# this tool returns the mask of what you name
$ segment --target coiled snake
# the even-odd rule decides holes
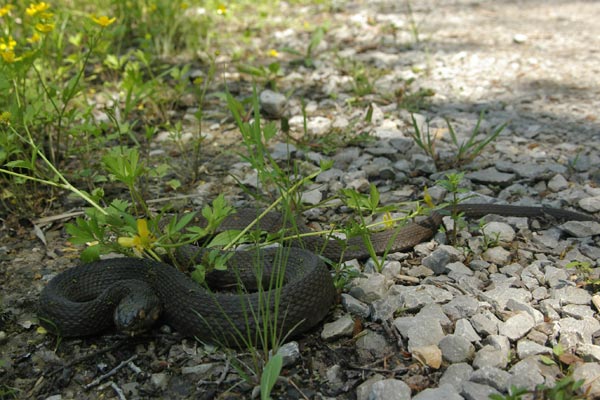
[[[298,334],[311,328],[324,318],[333,302],[336,293],[330,273],[317,253],[334,261],[369,257],[369,252],[362,237],[351,238],[344,242],[313,236],[293,245],[301,247],[270,249],[235,253],[226,272],[216,272],[208,281],[242,281],[247,290],[216,292],[199,285],[170,265],[145,259],[127,258],[114,258],[77,266],[59,274],[50,281],[40,295],[39,311],[40,323],[50,331],[65,337],[84,336],[99,334],[117,324],[122,331],[131,332],[144,329],[162,315],[163,320],[185,336],[239,348],[249,343],[255,344],[265,337],[282,337],[289,333]],[[387,251],[405,251],[433,236],[441,224],[442,215],[436,211],[425,219],[401,228],[370,233],[369,238],[376,253],[380,254]],[[549,217],[562,220],[596,220],[590,216],[570,211],[541,207],[512,206],[488,204],[459,204],[455,210],[471,217],[480,217],[489,214],[530,217]],[[201,256],[204,250],[191,246],[184,246],[178,251],[177,259],[184,262],[193,262],[194,257]],[[255,210],[237,212],[232,218],[233,224],[242,225],[253,220],[256,215]],[[277,230],[282,218],[274,212],[261,224]],[[250,292],[258,286],[258,291]]]

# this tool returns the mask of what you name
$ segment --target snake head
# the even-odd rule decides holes
[[[146,290],[132,290],[130,293],[123,297],[114,310],[113,319],[116,327],[118,331],[134,336],[149,329],[159,318],[162,311],[162,305],[159,299],[153,292]]]

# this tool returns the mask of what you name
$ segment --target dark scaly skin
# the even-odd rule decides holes
[[[164,320],[183,335],[235,347],[243,347],[245,340],[256,345],[264,321],[272,321],[277,315],[277,338],[289,333],[298,334],[308,330],[324,318],[335,297],[335,290],[331,276],[321,259],[312,252],[317,252],[334,261],[370,257],[362,237],[351,238],[343,243],[314,236],[293,244],[307,249],[293,248],[261,250],[257,252],[237,252],[232,258],[233,264],[226,273],[218,272],[212,280],[217,282],[222,280],[218,275],[237,271],[237,275],[223,280],[248,282],[256,281],[254,265],[260,260],[267,278],[263,280],[265,288],[280,287],[263,293],[261,298],[269,300],[261,302],[259,293],[214,293],[200,286],[184,274],[167,264],[144,259],[124,258],[109,259],[72,268],[56,276],[41,293],[39,313],[41,323],[51,331],[66,337],[94,335],[113,327],[113,311],[117,303],[132,290],[123,283],[132,280],[140,280],[150,286],[162,304]],[[433,236],[441,224],[442,214],[433,211],[430,216],[417,223],[412,223],[401,228],[370,233],[369,238],[377,254],[408,250]],[[564,220],[596,220],[591,216],[570,211],[541,207],[512,206],[489,204],[460,204],[454,209],[470,217],[479,217],[489,214],[529,217],[543,217]],[[238,228],[251,222],[257,215],[255,210],[242,210],[225,222],[224,229]],[[201,256],[203,250],[192,246],[183,246],[177,253],[178,261],[192,264],[194,257]],[[261,229],[277,231],[281,226],[281,215],[272,212],[260,224]],[[285,278],[283,285],[269,284],[269,276],[277,276],[277,268],[281,268]],[[299,229],[304,232],[307,228],[299,222]],[[281,290],[276,296],[274,290]]]

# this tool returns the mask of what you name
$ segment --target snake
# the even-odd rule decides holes
[[[288,336],[296,336],[309,330],[325,318],[337,295],[332,276],[323,259],[341,261],[367,258],[374,252],[378,254],[406,251],[429,239],[438,231],[443,219],[450,211],[469,217],[482,217],[488,214],[561,220],[595,221],[595,217],[574,211],[545,207],[461,203],[432,213],[428,217],[401,227],[368,233],[368,241],[360,235],[343,240],[311,235],[292,241],[292,246],[232,252],[225,271],[214,271],[207,275],[206,284],[200,285],[183,272],[166,262],[130,257],[111,258],[71,267],[53,277],[40,293],[38,311],[39,323],[51,333],[64,337],[80,337],[97,335],[112,329],[130,335],[148,331],[159,319],[186,337],[193,337],[203,342],[238,348]],[[177,261],[183,264],[194,264],[206,256],[208,250],[194,245],[183,245],[175,253]],[[241,209],[223,222],[222,229],[246,225],[257,217],[257,210]],[[276,231],[282,227],[282,214],[270,211],[260,222],[259,229]],[[302,223],[298,223],[300,232],[309,229]]]

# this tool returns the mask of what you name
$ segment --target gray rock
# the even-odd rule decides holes
[[[449,318],[445,315],[441,306],[437,304],[427,304],[415,315],[415,319],[416,318],[430,319],[428,318],[436,319],[439,321],[442,327],[448,328],[451,326],[451,322]]]
[[[579,201],[579,206],[584,210],[588,212],[593,213],[600,211],[600,196],[593,196],[595,197],[590,197],[584,198]]]
[[[358,386],[356,390],[356,396],[357,400],[368,400],[372,387],[376,382],[383,380],[383,376],[379,374],[376,374]]]
[[[293,144],[278,142],[272,146],[271,151],[271,157],[276,160],[286,160],[290,158],[298,149]]]
[[[443,311],[448,315],[451,319],[456,320],[470,317],[476,313],[479,307],[479,303],[476,299],[471,296],[465,295],[461,295],[455,297],[447,303],[442,306]]]
[[[479,369],[484,367],[488,367],[505,368],[508,363],[508,354],[504,350],[498,349],[490,345],[486,345],[479,350],[476,354],[472,364],[474,368]]]
[[[476,314],[471,318],[470,322],[473,327],[479,334],[484,336],[493,335],[498,333],[498,328],[501,322],[495,315],[488,311],[483,311],[482,313]]]
[[[439,348],[441,349],[443,358],[451,363],[459,363],[464,362],[472,358],[476,350],[469,340],[461,336],[452,334],[444,337],[439,343]]]
[[[351,336],[353,332],[354,326],[354,322],[351,316],[346,314],[340,318],[330,323],[325,323],[320,337],[324,340],[333,340],[340,337],[347,336]]]
[[[393,379],[384,379],[376,382],[371,386],[371,390],[368,397],[368,400],[411,400],[411,390],[409,386],[401,380]]]
[[[499,334],[507,337],[511,340],[517,340],[523,337],[535,326],[535,322],[532,316],[526,312],[521,311],[510,317],[504,322],[499,325]]]
[[[582,319],[586,317],[592,318],[595,314],[594,310],[590,306],[584,305],[568,304],[564,306],[563,305],[562,310],[565,315],[573,317],[578,319]]]
[[[515,232],[513,228],[509,225],[505,223],[492,221],[484,225],[481,229],[481,233],[483,234],[492,240],[497,240],[506,243],[510,243],[514,240],[515,236]]]
[[[591,295],[587,290],[579,288],[572,286],[563,286],[565,287],[555,288],[550,291],[550,295],[552,299],[559,300],[561,305],[572,304],[585,305],[589,305],[591,301]]]
[[[459,281],[463,276],[470,276],[475,273],[461,262],[454,262],[446,265],[446,268],[448,272],[448,277],[455,281]]]
[[[495,168],[491,167],[466,174],[466,177],[472,181],[482,183],[486,183],[500,185],[504,186],[509,184],[515,179],[516,175],[511,173],[506,173],[500,172]]]
[[[529,340],[524,339],[518,341],[517,346],[517,354],[520,359],[524,359],[528,357],[537,355],[542,354],[552,354],[552,349]]]
[[[320,203],[322,201],[323,195],[319,189],[313,189],[301,193],[300,201],[304,204],[312,205],[316,205]]]
[[[502,392],[507,391],[508,387],[507,385],[510,377],[509,373],[501,369],[493,367],[485,366],[473,372],[469,380],[473,382],[485,385],[490,386]]]
[[[356,347],[358,352],[362,359],[380,359],[392,353],[392,346],[390,346],[385,338],[380,334],[372,331],[368,331],[365,335],[360,336],[356,341]]]
[[[490,302],[496,305],[499,310],[505,309],[507,303],[511,298],[522,303],[529,303],[532,298],[531,292],[527,290],[519,288],[496,287],[483,293],[482,296],[485,300]]]
[[[331,129],[332,125],[332,121],[328,118],[321,116],[317,116],[308,118],[306,125],[307,131],[312,134],[317,136],[327,134]]]
[[[591,344],[581,344],[576,351],[578,355],[579,355],[586,361],[600,362],[600,346]]]
[[[377,300],[369,305],[369,313],[373,321],[386,321],[394,317],[395,313],[399,310],[405,308],[403,296],[397,294],[393,295],[388,293],[388,295],[383,299]]]
[[[559,319],[557,325],[561,337],[566,334],[572,333],[577,339],[577,344],[592,344],[592,335],[600,329],[600,322],[593,318],[574,319],[570,317]]]
[[[454,333],[455,335],[460,336],[466,339],[471,342],[478,342],[482,339],[477,333],[471,324],[466,318],[463,318],[457,321],[456,321]]]
[[[318,183],[328,183],[332,181],[339,181],[343,175],[343,171],[337,168],[331,168],[329,169],[324,171],[319,174],[314,180]]]
[[[586,380],[581,389],[583,393],[587,393],[590,399],[600,397],[600,364],[594,362],[576,365],[574,369],[572,375],[573,379],[576,381],[582,379]]]
[[[465,400],[452,385],[447,384],[445,385],[441,385],[437,388],[429,388],[424,390],[420,392],[411,399],[414,400]]]
[[[568,278],[568,274],[566,270],[562,268],[557,268],[549,265],[545,267],[544,274],[544,279],[546,284],[551,287],[556,287],[560,285],[564,285]]]
[[[346,293],[342,293],[341,297],[341,301],[343,306],[345,310],[354,315],[357,315],[367,319],[370,313],[370,309],[368,305],[358,300],[354,297]]]
[[[548,188],[553,192],[559,192],[568,188],[569,185],[567,180],[565,179],[563,175],[559,174],[555,174],[548,182]]]
[[[436,172],[435,164],[432,161],[430,157],[420,153],[413,153],[411,156],[411,161],[413,165],[415,170],[422,172],[426,174],[431,174]]]
[[[441,245],[434,251],[428,256],[422,259],[422,263],[436,274],[444,274],[447,270],[446,266],[450,263],[458,261],[464,256],[459,250],[452,246]]]
[[[278,118],[282,116],[287,102],[286,98],[283,94],[275,92],[271,90],[264,90],[259,94],[259,99],[261,110],[265,112],[269,116],[274,118]]]
[[[167,387],[169,380],[169,375],[165,373],[153,373],[150,378],[150,381],[152,385],[156,388],[161,390],[165,390]]]
[[[391,283],[390,281],[380,274],[373,274],[365,278],[358,278],[353,281],[354,286],[350,289],[349,294],[361,301],[368,304],[372,302],[383,298],[385,295]]]
[[[476,400],[489,399],[490,395],[495,394],[500,394],[497,390],[490,386],[477,383],[469,381],[463,382],[461,393],[465,400]]]
[[[327,382],[330,387],[334,389],[340,388],[344,385],[343,378],[343,368],[339,364],[335,364],[326,370],[326,374]]]
[[[468,380],[473,372],[473,368],[467,363],[458,363],[447,366],[448,367],[440,379],[439,386],[449,384],[453,386],[457,391],[461,389],[463,382]]]
[[[409,325],[406,335],[408,339],[408,348],[410,352],[412,348],[418,347],[422,347],[430,345],[438,345],[440,341],[445,336],[440,323],[436,318],[414,318],[410,327]]]
[[[182,367],[181,369],[181,373],[182,375],[193,374],[204,375],[211,371],[215,368],[216,364],[214,363],[205,363],[203,364],[199,364],[192,366]]]
[[[506,305],[506,308],[511,311],[524,311],[530,315],[533,319],[536,326],[544,321],[544,317],[542,313],[534,308],[529,304],[517,301],[513,299],[509,299]]]
[[[511,375],[507,383],[510,388],[512,386],[525,388],[529,390],[534,390],[537,385],[544,384],[545,380],[540,369],[540,365],[542,365],[537,356],[533,356],[520,361],[512,367],[509,371]]]
[[[402,296],[403,304],[404,308],[411,309],[415,309],[423,307],[425,305],[435,303],[443,303],[452,299],[453,295],[447,290],[428,284],[422,284],[418,286],[413,286],[393,285],[390,289],[388,293],[390,296],[394,295],[398,295]]]
[[[510,261],[511,257],[511,253],[507,250],[499,246],[489,248],[482,254],[482,258],[486,261],[498,265],[506,265]]]
[[[560,225],[560,228],[572,236],[582,238],[600,234],[600,223],[595,221],[569,221]]]
[[[298,342],[294,341],[283,344],[278,350],[277,354],[281,355],[283,360],[282,363],[283,367],[288,367],[296,364],[301,356]]]

